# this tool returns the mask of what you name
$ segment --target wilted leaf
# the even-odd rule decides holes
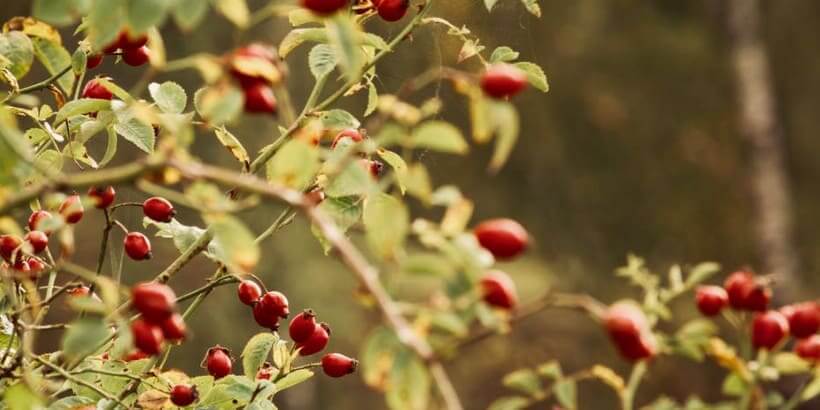
[[[214,128],[215,135],[220,143],[231,152],[232,155],[241,163],[245,165],[250,164],[250,159],[246,150],[239,140],[223,126]]]

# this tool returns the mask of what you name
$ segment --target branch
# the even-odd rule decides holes
[[[69,373],[64,369],[50,362],[45,360],[38,356],[33,356],[34,359],[43,365],[53,370],[59,374],[65,379],[88,388],[101,396],[113,401],[120,405],[124,408],[128,407],[116,397],[105,391],[93,384],[75,376]]]

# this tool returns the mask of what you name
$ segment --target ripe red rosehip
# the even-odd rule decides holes
[[[84,209],[79,195],[74,194],[67,197],[59,207],[59,212],[68,224],[75,224],[81,220],[84,214]]]
[[[752,328],[752,345],[756,348],[772,349],[789,334],[789,326],[788,321],[784,315],[777,311],[772,310],[766,312],[757,314],[753,319]]]
[[[96,79],[92,79],[86,83],[83,89],[82,96],[84,98],[111,100],[113,97],[113,93],[110,91]]]
[[[28,226],[31,231],[38,230],[50,235],[52,231],[48,229],[43,229],[43,225],[47,225],[52,216],[49,212],[42,210],[38,210],[33,212],[30,216],[28,220]]]
[[[30,278],[31,278],[31,269],[28,261],[23,259],[19,259],[13,264],[12,269],[18,273]]]
[[[404,17],[410,5],[410,0],[374,0],[373,2],[377,9],[379,16],[384,20],[390,22],[398,21]]]
[[[147,44],[148,38],[146,34],[134,36],[127,30],[120,31],[117,41],[118,47],[124,50],[141,48]]]
[[[277,291],[269,291],[260,298],[258,304],[262,306],[262,308],[274,315],[283,318],[287,318],[289,314],[289,310],[288,301],[285,295]]]
[[[621,355],[628,360],[635,361],[653,357],[657,352],[656,339],[652,333],[647,320],[642,310],[637,305],[627,302],[620,302],[611,306],[607,311],[604,318],[604,322],[607,332]]]
[[[335,148],[339,142],[346,138],[352,140],[352,142],[357,143],[363,141],[364,137],[358,130],[354,129],[345,129],[335,136],[331,144],[331,148]]]
[[[142,351],[137,349],[129,353],[123,357],[123,360],[127,362],[135,361],[137,360],[141,360],[149,357],[150,355]]]
[[[511,219],[503,218],[486,220],[475,227],[474,233],[479,243],[499,260],[507,260],[516,257],[526,250],[529,244],[529,236],[526,230],[517,222]]]
[[[247,305],[252,306],[258,301],[262,294],[262,290],[258,284],[252,280],[243,280],[239,284],[237,292],[238,292],[238,296],[241,302]]]
[[[766,310],[771,299],[771,290],[762,284],[758,283],[752,273],[745,271],[737,271],[730,275],[725,281],[724,286],[728,294],[730,305],[735,309],[739,310],[762,311]]]
[[[43,251],[47,247],[48,243],[48,236],[43,232],[34,230],[27,233],[24,238],[32,247],[34,253],[39,253]]]
[[[22,241],[19,237],[12,235],[7,234],[0,236],[0,255],[7,261],[14,262],[11,257],[15,255],[15,251],[22,245]],[[19,258],[20,251],[17,251],[16,258]]]
[[[269,309],[265,309],[260,303],[256,303],[253,307],[252,312],[255,320],[259,326],[275,331],[279,329],[279,316],[269,311]]]
[[[80,297],[89,296],[90,294],[90,289],[88,286],[82,285],[78,285],[68,290],[67,293],[69,296],[76,297]]]
[[[244,73],[238,70],[234,64],[240,58],[244,60],[248,59],[263,60],[274,64],[276,60],[276,54],[273,47],[260,43],[251,43],[234,51],[233,56],[238,59],[233,61],[230,73],[238,81],[243,89],[251,87],[261,83],[265,85],[269,81],[264,77]]]
[[[160,197],[152,197],[145,200],[142,206],[144,214],[151,219],[160,222],[166,223],[171,221],[175,215],[176,212],[172,204],[167,199]]]
[[[110,206],[114,201],[116,192],[112,186],[108,186],[104,188],[93,186],[88,189],[87,195],[92,199],[94,203],[96,208],[100,209],[104,209]]]
[[[161,322],[160,325],[165,339],[174,342],[182,341],[186,338],[187,332],[187,327],[182,316],[177,313],[173,313],[173,314]]]
[[[291,321],[289,325],[289,331],[290,339],[295,343],[301,343],[307,340],[314,332],[317,325],[315,313],[312,310],[308,309],[296,315]]]
[[[150,259],[152,255],[151,250],[151,245],[149,239],[143,234],[139,232],[129,232],[124,239],[124,246],[126,254],[132,259],[137,261]]]
[[[170,400],[174,405],[182,407],[187,406],[195,402],[198,398],[198,394],[196,386],[187,384],[178,384],[173,387],[170,393]]]
[[[28,259],[29,273],[29,278],[32,280],[36,280],[41,273],[45,271],[46,267],[42,260],[36,257],[32,257]]]
[[[797,355],[805,360],[816,362],[820,362],[820,335],[815,334],[798,342],[795,346],[794,350]]]
[[[244,109],[246,113],[275,114],[277,111],[277,102],[272,88],[266,83],[259,82],[251,85],[244,89],[244,96],[245,98]]]
[[[344,376],[355,372],[359,361],[338,353],[329,353],[324,356],[321,361],[323,371],[328,376],[336,378]]]
[[[771,301],[772,295],[771,289],[764,285],[757,282],[755,285],[746,296],[745,304],[747,310],[757,312],[762,312],[767,310]]]
[[[524,90],[527,86],[527,76],[523,71],[512,65],[501,63],[493,65],[486,70],[481,77],[480,82],[481,87],[485,94],[498,99],[512,97]]]
[[[255,376],[256,380],[271,380],[273,375],[274,368],[269,362],[265,362],[259,370]]]
[[[126,49],[123,50],[122,58],[125,63],[131,66],[140,66],[145,64],[149,61],[150,57],[150,50],[145,46],[138,47],[140,48]]]
[[[308,356],[319,352],[325,348],[329,340],[331,332],[329,326],[325,323],[321,323],[315,327],[314,330],[308,339],[301,343],[297,343],[296,345],[299,350],[299,354],[302,356]]]
[[[333,13],[343,8],[348,5],[348,0],[300,0],[303,7],[308,9],[317,14],[322,15],[328,15]]]
[[[481,278],[480,283],[483,301],[492,306],[504,309],[513,309],[517,304],[518,299],[515,285],[507,273],[497,270],[493,270],[488,272]]]
[[[86,69],[89,70],[93,69],[100,65],[102,63],[104,56],[103,54],[93,54],[87,56]]]
[[[728,294],[722,287],[716,286],[700,286],[696,292],[696,300],[697,306],[701,313],[706,316],[714,316],[720,313],[722,309],[728,305]]]
[[[131,323],[131,328],[134,344],[139,350],[149,355],[157,355],[161,350],[164,339],[162,329],[158,326],[144,319],[140,318]]]
[[[809,301],[781,308],[781,312],[785,315],[789,323],[789,329],[791,334],[795,337],[799,339],[805,338],[813,335],[820,330],[820,306],[817,302]]]
[[[172,289],[167,285],[155,282],[142,282],[133,287],[131,293],[131,300],[133,307],[147,319],[156,323],[161,323],[172,315],[176,306],[176,296]]]
[[[208,373],[216,379],[219,379],[231,373],[232,367],[232,362],[229,350],[218,345],[209,349],[206,355],[205,362]]]

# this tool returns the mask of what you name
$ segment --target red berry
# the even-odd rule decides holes
[[[308,9],[317,14],[324,15],[328,15],[333,13],[343,8],[348,4],[348,0],[300,0],[303,7]]]
[[[752,325],[752,345],[756,348],[772,349],[782,340],[786,337],[789,331],[789,323],[785,316],[779,312],[771,310],[763,313],[757,314],[754,319]]]
[[[132,334],[134,341],[134,345],[141,351],[149,355],[155,355],[159,353],[162,347],[164,340],[162,329],[158,326],[142,318],[134,320],[131,325]]]
[[[133,37],[126,29],[120,32],[117,42],[120,49],[127,50],[141,48],[147,44],[148,39],[147,35],[144,34]]]
[[[627,302],[620,302],[611,306],[606,313],[604,319],[605,326],[610,337],[622,356],[629,360],[634,361],[653,357],[657,351],[656,341],[643,312],[637,305]]]
[[[288,301],[285,295],[277,291],[269,291],[260,298],[258,303],[261,307],[277,317],[286,318],[289,314],[289,310]]]
[[[320,323],[319,325],[315,326],[314,330],[308,339],[301,343],[297,343],[297,347],[301,356],[308,356],[316,353],[324,349],[329,341],[330,333],[330,329],[328,325],[324,323]]]
[[[252,313],[255,320],[259,326],[275,331],[279,329],[279,316],[271,313],[267,310],[262,307],[260,303],[256,303],[253,307]]]
[[[410,5],[410,0],[374,0],[374,4],[380,17],[385,21],[394,22],[403,18],[407,12]]]
[[[746,296],[744,304],[746,309],[750,311],[762,312],[767,310],[772,297],[772,293],[771,289],[764,285],[759,283],[756,283]]]
[[[46,267],[42,260],[36,257],[32,257],[28,259],[29,270],[30,268],[29,275],[30,280],[36,280],[43,271],[45,271]]]
[[[325,374],[331,377],[338,378],[355,372],[359,361],[338,353],[329,353],[324,356],[321,361],[322,367]]]
[[[144,214],[151,219],[160,222],[166,223],[171,221],[175,215],[176,212],[173,206],[167,199],[160,197],[151,197],[144,201],[142,206]]]
[[[727,292],[730,306],[737,310],[747,310],[749,305],[749,297],[753,292],[756,287],[754,275],[750,272],[746,271],[738,271],[731,274],[724,283],[724,288]]]
[[[29,231],[24,238],[31,245],[33,249],[34,253],[39,253],[43,251],[47,247],[48,243],[48,237],[43,231]]]
[[[481,87],[486,95],[495,98],[509,98],[521,92],[526,88],[528,79],[525,73],[513,65],[500,63],[487,68],[480,80]]]
[[[245,59],[254,59],[263,60],[267,62],[274,63],[276,59],[276,54],[271,46],[260,43],[252,43],[238,49],[234,52],[234,57]],[[234,66],[231,69],[232,76],[239,82],[243,89],[249,88],[261,83],[265,84],[269,81],[264,77],[247,74],[240,71]],[[236,60],[233,61],[235,65]]]
[[[277,110],[277,103],[272,88],[265,83],[257,83],[249,86],[244,90],[245,103],[244,108],[245,112],[250,113],[275,114]]]
[[[805,360],[816,362],[820,362],[820,335],[815,334],[798,342],[795,346],[794,350],[797,355]]]
[[[728,303],[728,294],[722,287],[716,286],[700,286],[696,292],[696,300],[697,306],[701,313],[706,316],[714,316],[720,313],[722,309],[726,307]]]
[[[314,332],[317,325],[315,315],[313,311],[308,309],[296,315],[291,321],[289,325],[289,331],[290,339],[295,343],[301,343],[307,340]]]
[[[140,350],[135,350],[122,357],[124,361],[128,362],[145,359],[146,358],[150,356],[146,353]]]
[[[30,278],[31,278],[31,269],[28,261],[21,259],[19,259],[13,264],[12,269],[20,274],[22,274]]]
[[[67,197],[59,207],[59,212],[68,224],[75,224],[81,220],[84,214],[84,209],[79,195],[74,194]]]
[[[230,351],[218,345],[208,350],[205,361],[208,373],[216,379],[219,379],[231,373],[232,367],[232,361],[230,357]]]
[[[817,302],[811,301],[788,306],[782,308],[781,311],[786,317],[789,323],[790,334],[799,339],[805,338],[813,335],[820,330],[820,306]]]
[[[104,56],[104,54],[93,54],[88,56],[87,55],[86,69],[88,70],[93,69],[100,65],[102,63]]]
[[[177,313],[173,313],[173,314],[161,322],[160,325],[164,336],[166,340],[176,342],[184,340],[186,337],[187,331],[187,327],[182,316]]]
[[[133,307],[147,319],[156,323],[161,323],[172,315],[176,306],[176,296],[171,288],[167,285],[155,282],[142,282],[133,287],[131,293],[131,300]]]
[[[126,236],[124,240],[125,251],[130,258],[137,261],[150,259],[152,255],[151,250],[151,245],[149,239],[143,234],[139,232],[129,232]]]
[[[265,362],[259,370],[255,376],[256,380],[271,380],[273,375],[274,368],[269,362]]]
[[[502,260],[512,259],[522,253],[528,246],[529,242],[529,236],[526,230],[517,222],[511,219],[502,218],[484,221],[474,228],[474,233],[481,246],[493,254],[495,258]]]
[[[19,237],[12,235],[7,235],[0,236],[0,255],[7,261],[12,262],[12,256],[15,255],[15,251],[22,245],[22,241]],[[19,251],[17,251],[17,256],[19,259]]]
[[[372,177],[378,179],[379,177],[382,173],[384,166],[380,161],[371,160],[370,162],[369,160],[369,171]]]
[[[53,232],[48,229],[43,229],[44,225],[48,225],[50,223],[48,221],[52,219],[52,215],[48,212],[43,210],[38,210],[33,212],[30,216],[28,220],[28,226],[31,231],[37,230],[42,231],[48,235],[49,235]]]
[[[131,66],[140,66],[145,64],[149,61],[150,57],[150,51],[147,46],[142,46],[138,48],[128,49],[124,49],[122,55],[123,61],[127,64]]]
[[[258,301],[262,294],[262,290],[258,284],[252,280],[244,280],[239,283],[238,289],[238,296],[241,302],[247,305],[252,306]]]
[[[323,202],[325,198],[325,194],[322,189],[317,187],[305,194],[305,200],[309,203],[315,206]]]
[[[517,294],[515,284],[505,272],[493,270],[488,272],[481,278],[480,283],[483,300],[488,304],[492,306],[504,309],[513,309],[517,304]]]
[[[92,79],[86,83],[83,89],[82,96],[84,98],[111,100],[113,97],[113,93],[110,91],[96,79]]]
[[[352,140],[352,142],[357,143],[363,141],[364,137],[358,130],[354,129],[345,129],[335,136],[331,144],[331,148],[335,148],[339,142],[346,138]]]
[[[170,393],[170,399],[173,404],[177,406],[187,406],[195,402],[198,398],[198,393],[196,387],[197,386],[185,384],[178,384],[173,387]]]
[[[90,294],[90,288],[87,286],[83,285],[79,285],[77,286],[72,288],[67,291],[68,295],[74,297],[80,297],[89,296]]]
[[[87,195],[94,201],[96,208],[100,209],[104,209],[110,206],[114,201],[116,192],[112,186],[108,186],[104,188],[93,186],[89,188]]]

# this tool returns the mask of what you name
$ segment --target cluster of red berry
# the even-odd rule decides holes
[[[529,244],[529,236],[524,227],[514,220],[502,218],[484,221],[475,227],[474,234],[480,245],[487,250],[498,260],[511,260],[525,251]],[[489,305],[503,309],[512,309],[519,303],[516,288],[508,274],[500,270],[491,270],[481,278],[480,283],[483,299]]]
[[[111,55],[120,51],[123,61],[127,64],[133,66],[140,66],[148,62],[150,57],[150,49],[146,46],[148,39],[145,34],[134,37],[127,30],[123,30],[119,34],[117,38],[103,49],[103,53],[89,55],[86,62],[87,69],[94,69],[102,63],[105,54]]]
[[[410,5],[410,0],[356,0],[353,9],[357,14],[363,14],[373,10],[384,20],[390,22],[394,22],[402,19],[406,14]],[[348,6],[349,0],[301,0],[302,6],[316,14],[324,16],[332,14]]]
[[[146,282],[135,285],[132,289],[131,300],[132,307],[142,316],[132,322],[131,329],[135,347],[147,355],[155,355],[160,352],[165,341],[180,342],[185,339],[187,331],[184,320],[180,314],[176,312],[176,296],[173,290],[165,284],[154,282]]]
[[[243,89],[245,102],[244,109],[246,113],[276,114],[277,110],[277,103],[272,86],[281,81],[281,75],[278,69],[274,78],[264,76],[260,73],[248,72],[242,69],[243,63],[253,62],[257,60],[263,65],[272,64],[276,66],[278,62],[273,47],[259,43],[253,43],[235,50],[230,58],[231,74]]]

